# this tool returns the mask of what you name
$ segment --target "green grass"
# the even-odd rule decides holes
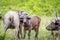
[[[46,26],[55,18],[53,17],[41,16],[41,24],[39,29],[39,33],[38,38],[40,40],[53,40],[52,35],[49,33],[51,32],[46,30]],[[3,31],[4,27],[3,22],[4,21],[0,20],[0,40],[16,40],[15,35],[15,31],[16,30],[12,29],[7,30],[6,35],[4,37]],[[31,32],[31,40],[34,40],[35,33],[33,29]],[[26,39],[24,40],[28,40],[28,35],[26,35]],[[23,39],[22,38],[22,40],[23,40]]]
[[[53,13],[54,15],[56,11],[59,16],[60,14],[60,0],[16,0],[18,1],[14,0],[0,0],[0,14],[1,12],[0,16],[4,16],[5,15],[7,11],[12,10],[21,10],[32,14],[41,15],[53,16]]]

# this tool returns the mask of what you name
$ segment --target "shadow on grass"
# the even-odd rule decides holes
[[[4,40],[5,38],[5,34],[1,35],[0,36],[0,40]]]

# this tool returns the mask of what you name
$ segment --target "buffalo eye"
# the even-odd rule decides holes
[[[23,22],[23,18],[20,18],[20,22]]]
[[[32,18],[29,17],[26,19],[30,20]]]
[[[24,18],[19,18],[22,19]]]

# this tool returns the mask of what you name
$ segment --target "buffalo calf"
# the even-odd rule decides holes
[[[29,17],[29,15],[23,15],[25,16],[21,15],[21,18],[19,18],[23,20],[24,32],[24,40],[25,38],[27,29],[29,31],[28,34],[28,40],[30,40],[30,36],[31,30],[35,30],[35,34],[36,32],[35,36],[35,40],[38,40],[38,35],[39,27],[41,20],[38,16],[35,16]]]

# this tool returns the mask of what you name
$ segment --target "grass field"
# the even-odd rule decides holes
[[[52,35],[49,33],[51,32],[46,30],[46,26],[55,18],[53,17],[41,16],[41,24],[39,30],[39,36],[38,34],[39,38],[37,39],[42,40],[53,40]],[[4,24],[3,26],[3,22],[4,21],[0,20],[0,40],[16,40],[15,37],[15,31],[16,30],[12,29],[7,30],[6,35],[4,37],[3,34],[4,36],[3,32]],[[35,33],[32,29],[31,34],[31,40],[34,40],[34,37]],[[28,40],[28,36],[26,34],[26,40]],[[22,38],[22,40],[23,40],[23,39]]]

